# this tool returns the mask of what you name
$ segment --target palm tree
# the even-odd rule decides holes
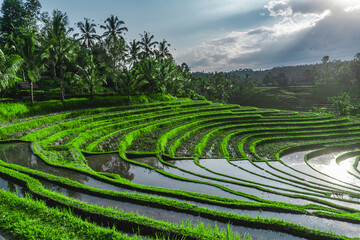
[[[106,53],[110,59],[106,63],[108,67],[107,68],[108,77],[113,81],[114,85],[115,91],[118,91],[118,77],[124,67],[126,43],[122,35],[124,31],[128,31],[128,28],[121,26],[125,23],[119,20],[117,16],[112,15],[104,21],[105,25],[99,26],[106,30],[101,37],[105,38]]]
[[[159,49],[155,52],[157,53],[157,57],[161,59],[159,60],[162,61],[163,59],[168,57],[171,56],[171,55],[168,48],[169,47],[171,46],[164,38],[163,41],[159,43]]]
[[[34,102],[33,85],[34,81],[36,83],[44,69],[44,63],[41,58],[42,53],[40,49],[40,44],[38,40],[39,36],[36,35],[36,29],[31,30],[23,28],[21,28],[22,38],[17,38],[16,41],[13,41],[17,51],[23,59],[24,61],[22,66],[23,70],[23,80],[25,81],[27,77],[30,84],[30,88],[31,100],[32,104]]]
[[[143,35],[141,35],[141,40],[139,44],[142,46],[143,50],[143,57],[146,58],[152,55],[153,54],[152,47],[159,43],[155,41],[153,41],[154,36],[152,34],[150,37],[150,33],[146,32],[145,31]]]
[[[162,95],[163,93],[176,92],[176,88],[180,88],[179,81],[180,77],[181,77],[178,71],[177,65],[174,62],[172,58],[168,58],[163,60],[160,66],[158,77],[158,86],[161,91]]]
[[[134,93],[138,90],[144,85],[148,83],[147,80],[143,79],[142,79],[140,75],[137,75],[130,71],[131,70],[124,69],[123,73],[120,76],[121,82],[126,92],[128,101],[130,104],[130,95]]]
[[[65,101],[64,83],[65,77],[65,66],[66,62],[74,61],[76,55],[77,47],[76,42],[68,38],[69,31],[66,30],[67,20],[67,15],[57,10],[54,10],[52,22],[48,32],[47,49],[43,56],[48,59],[51,66],[53,70],[53,76],[55,80],[60,79],[60,96],[62,101]]]
[[[105,29],[105,31],[102,36],[108,40],[113,41],[120,39],[124,40],[123,36],[122,35],[124,31],[128,31],[127,27],[122,27],[123,24],[125,24],[124,21],[120,21],[117,16],[112,15],[109,17],[104,21],[105,25],[101,25],[100,27],[104,29]]]
[[[112,41],[111,40],[110,44],[107,44],[106,53],[107,57],[106,58],[106,67],[107,65],[106,71],[109,79],[113,82],[116,93],[119,90],[118,85],[119,75],[125,67],[126,54],[126,49],[127,47],[126,42],[121,39],[118,40]]]
[[[2,50],[0,48],[0,92],[5,91],[8,87],[12,86],[15,82],[21,80],[16,75],[20,68],[23,61],[21,57],[17,55],[14,55],[6,56]]]
[[[158,80],[158,76],[159,72],[158,71],[159,67],[159,63],[153,59],[149,57],[148,58],[141,60],[143,61],[138,62],[136,67],[137,71],[136,73],[138,77],[138,79],[145,80],[147,83],[149,92],[155,91],[159,91],[158,85],[159,81]]]
[[[79,66],[80,65],[77,66],[80,72],[80,77],[79,75],[75,75],[75,79],[79,81],[90,93],[90,99],[94,99],[93,98],[96,88],[97,88],[102,85],[101,84],[107,82],[105,81],[105,77],[104,75],[100,75],[97,67],[94,62],[94,58],[93,55],[87,55],[87,63],[85,67]]]
[[[99,37],[96,33],[96,28],[95,30],[96,24],[90,22],[90,19],[86,18],[84,18],[85,20],[85,22],[79,22],[77,23],[77,27],[79,28],[81,33],[80,35],[81,37],[77,39],[82,45],[89,49],[94,45],[95,41],[99,39]],[[74,37],[76,37],[80,34],[75,34]]]
[[[139,42],[135,40],[133,40],[128,47],[128,60],[130,64],[130,67],[135,65],[138,61],[139,56],[140,48]]]

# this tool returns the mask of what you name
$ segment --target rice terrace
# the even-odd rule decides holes
[[[1,171],[0,186],[4,189],[10,188],[25,199],[15,199],[14,195],[1,192],[2,198],[10,200],[2,203],[3,216],[1,225],[20,208],[28,221],[35,221],[33,215],[36,208],[65,207],[71,209],[69,223],[83,219],[105,226],[109,225],[122,232],[147,236],[169,236],[180,239],[212,239],[227,236],[230,227],[232,233],[249,234],[255,239],[345,239],[359,236],[359,205],[360,201],[358,164],[360,128],[358,121],[349,121],[349,117],[335,118],[326,114],[293,112],[216,103],[178,99],[171,101],[126,106],[81,110],[38,117],[0,128],[2,142],[0,146]],[[28,193],[47,204],[41,205],[29,197]],[[28,206],[19,208],[19,201]],[[120,233],[108,231],[116,237]],[[196,225],[197,221],[203,222],[201,226]],[[203,225],[213,227],[206,230]]]
[[[292,0],[220,0],[172,1],[147,0],[91,1],[2,0],[0,13],[0,240],[52,240],[65,239],[100,240],[123,239],[204,240],[313,240],[360,239],[360,60],[358,27],[360,6],[357,0],[300,1]]]

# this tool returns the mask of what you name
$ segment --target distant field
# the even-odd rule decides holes
[[[235,99],[234,103],[246,106],[252,106],[264,108],[273,108],[290,110],[305,111],[311,110],[315,108],[328,107],[332,106],[327,102],[328,97],[336,96],[338,92],[339,92],[345,89],[340,86],[291,86],[289,87],[256,87],[254,94],[245,98],[239,99],[241,98]]]

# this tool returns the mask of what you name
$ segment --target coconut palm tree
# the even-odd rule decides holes
[[[171,56],[171,55],[169,51],[169,47],[172,46],[164,39],[162,39],[164,40],[159,43],[159,47],[157,51],[156,49],[156,53],[157,57],[161,60],[159,61],[163,61],[163,59],[168,57]]]
[[[137,69],[136,73],[138,77],[138,79],[143,80],[145,80],[147,83],[148,88],[147,88],[149,92],[155,92],[159,91],[158,85],[159,81],[158,82],[159,71],[158,73],[159,67],[159,63],[153,59],[149,57],[148,57],[137,63],[136,69]]]
[[[40,36],[36,34],[36,29],[31,30],[26,28],[21,28],[22,37],[17,39],[13,42],[15,47],[17,51],[24,60],[22,67],[23,71],[23,79],[24,81],[28,80],[30,84],[30,88],[31,102],[34,103],[33,83],[37,81],[45,67],[44,63],[41,58],[42,52],[39,39]]]
[[[0,92],[1,92],[5,90],[9,87],[16,83],[16,82],[21,80],[21,79],[17,77],[17,73],[20,69],[23,61],[21,57],[17,55],[12,55],[6,56],[2,50],[0,48]]]
[[[144,85],[148,83],[146,79],[143,79],[141,75],[137,75],[130,70],[128,70],[125,68],[123,72],[120,76],[120,79],[126,93],[129,104],[130,102],[130,95],[135,93],[137,91]]]
[[[149,35],[151,34],[145,31],[143,35],[139,35],[141,36],[141,41],[139,43],[142,47],[143,50],[142,55],[143,53],[143,58],[146,58],[154,54],[153,53],[152,47],[159,43],[155,41],[153,41],[154,35]]]
[[[138,41],[134,40],[129,44],[128,49],[128,62],[130,63],[130,67],[135,65],[138,62],[140,50],[140,46]]]
[[[75,34],[74,37],[78,37],[76,36],[80,35],[80,38],[77,39],[82,45],[89,49],[94,45],[95,41],[99,39],[100,38],[96,33],[96,28],[95,30],[96,24],[92,23],[91,23],[90,19],[86,18],[84,18],[85,20],[85,22],[81,22],[81,21],[77,23],[77,27],[79,28],[81,33],[79,34]]]
[[[48,30],[48,35],[46,51],[42,56],[43,58],[47,58],[50,66],[53,70],[53,76],[55,80],[59,79],[60,83],[60,96],[62,101],[65,101],[64,81],[65,79],[65,63],[75,60],[78,44],[77,46],[76,41],[74,41],[68,37],[71,29],[67,30],[65,26],[67,25],[67,15],[57,10],[54,10],[51,24]]]
[[[92,54],[88,55],[87,56],[87,62],[86,66],[83,67],[78,65],[78,70],[79,68],[80,75],[75,75],[75,79],[81,83],[84,87],[84,88],[88,90],[90,94],[90,99],[93,99],[94,95],[96,89],[101,86],[101,84],[106,82],[105,80],[105,76],[100,74],[98,69],[94,62],[94,58]]]
[[[128,31],[127,27],[122,27],[123,24],[125,24],[124,21],[119,20],[117,16],[112,15],[109,17],[104,21],[105,25],[101,25],[100,27],[105,30],[102,36],[104,38],[108,40],[113,41],[120,39],[124,40],[123,36],[122,35],[124,31]]]

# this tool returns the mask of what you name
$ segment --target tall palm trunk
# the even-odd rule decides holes
[[[61,62],[60,65],[60,91],[61,101],[63,102],[65,101],[64,82],[64,77],[63,62]]]
[[[31,79],[30,82],[30,88],[31,100],[31,104],[35,103],[34,102],[33,86],[33,82]]]
[[[118,83],[116,79],[114,81],[114,87],[116,92],[118,93]]]
[[[94,96],[94,90],[93,86],[90,86],[90,99],[93,100]]]

